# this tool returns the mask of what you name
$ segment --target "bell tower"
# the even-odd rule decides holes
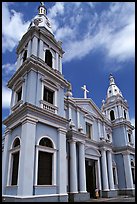
[[[134,190],[135,180],[133,168],[132,169],[133,164],[135,151],[134,147],[133,132],[134,128],[131,124],[129,116],[129,109],[127,101],[124,98],[120,90],[116,84],[114,78],[112,74],[110,74],[109,79],[110,82],[108,87],[106,100],[102,100],[102,111],[105,116],[111,121],[112,127],[112,141],[113,157],[115,160],[117,166],[117,170],[118,172],[122,172],[122,174],[118,174],[118,182],[119,192],[122,193],[126,192],[127,195],[134,195]],[[125,191],[122,190],[125,189]]]
[[[29,27],[27,32],[23,36],[19,43],[17,50],[17,71],[14,77],[11,78],[8,83],[8,88],[12,89],[11,108],[12,113],[16,108],[20,106],[24,103],[27,102],[40,107],[48,110],[59,115],[64,116],[64,112],[63,105],[64,101],[63,91],[67,88],[69,84],[64,78],[62,74],[62,59],[64,52],[62,49],[62,44],[59,40],[58,43],[55,38],[53,33],[51,24],[46,14],[47,14],[46,7],[42,1],[41,4],[38,8],[38,14],[32,20]]]
[[[125,100],[122,94],[122,93],[118,87],[115,82],[115,80],[112,74],[110,74],[109,79],[109,86],[107,92],[106,100],[103,100],[102,103],[102,111],[106,116],[112,123],[113,127],[115,127],[115,129],[121,129],[123,133],[124,134],[119,134],[121,135],[120,139],[113,137],[114,146],[115,144],[116,146],[123,145],[133,145],[133,139],[132,130],[134,129],[130,122],[129,111],[127,100]],[[120,142],[121,139],[121,144]]]
[[[65,117],[64,102],[64,92],[70,85],[68,81],[63,78],[62,71],[62,58],[64,53],[61,42],[56,40],[53,33],[51,24],[47,16],[46,7],[42,1],[38,9],[38,14],[33,18],[27,31],[19,42],[16,53],[17,53],[17,69],[15,73],[8,82],[7,86],[12,90],[11,105],[11,110],[10,114],[3,122],[6,127],[5,135],[2,170],[3,174],[2,179],[2,189],[3,195],[12,195],[15,202],[17,195],[19,200],[26,196],[31,196],[33,201],[33,195],[38,195],[53,194],[56,201],[60,200],[67,201],[67,190],[66,175],[67,171],[66,166],[66,136],[68,121]],[[45,202],[47,197],[43,197],[41,201]]]

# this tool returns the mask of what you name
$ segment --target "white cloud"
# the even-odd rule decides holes
[[[134,59],[135,51],[135,7],[134,3],[126,2],[122,2],[110,3],[110,7],[99,13],[98,14],[94,8],[98,4],[96,3],[87,2],[87,4],[83,3],[74,4],[74,3],[63,3],[60,9],[60,6],[57,7],[58,2],[54,5],[53,10],[51,8],[53,20],[57,26],[56,25],[55,36],[57,36],[58,40],[63,40],[63,44],[65,53],[64,58],[64,62],[70,61],[74,59],[80,59],[93,51],[98,49],[103,50],[103,54],[106,58],[108,60],[114,59],[118,62]],[[61,9],[62,21],[59,20],[58,16],[56,11],[54,15],[53,14],[54,9],[60,11]],[[86,12],[86,5],[88,5],[92,12]],[[67,19],[63,16],[68,15],[69,10],[69,15]],[[63,22],[64,18],[66,22]],[[83,28],[83,31],[80,29]]]
[[[17,12],[13,10],[10,11],[8,5],[10,5],[6,2],[3,2],[2,5],[2,39],[2,49],[3,53],[7,50],[12,51],[15,46],[16,46],[18,42],[26,31],[29,25],[29,22],[25,22],[24,23],[22,14]]]
[[[11,90],[3,86],[2,87],[2,108],[9,108],[10,107],[11,95]]]
[[[2,65],[2,71],[6,74],[8,75],[9,73],[15,71],[16,69],[16,63],[14,64],[7,63],[7,64]]]

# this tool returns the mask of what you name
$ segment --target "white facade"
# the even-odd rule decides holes
[[[11,113],[3,122],[6,127],[3,152],[3,157],[2,170],[3,174],[2,179],[2,187],[3,201],[13,201],[20,202],[23,198],[25,202],[30,201],[34,202],[51,201],[59,202],[68,201],[83,201],[96,196],[95,191],[98,190],[100,197],[112,197],[123,194],[134,195],[135,157],[135,149],[133,145],[133,138],[132,132],[134,128],[131,124],[128,111],[128,105],[123,96],[120,90],[115,83],[114,77],[110,74],[110,83],[107,92],[107,98],[103,101],[101,111],[91,99],[87,98],[88,91],[84,85],[84,98],[73,98],[71,84],[62,76],[62,59],[64,51],[62,49],[61,42],[57,42],[54,37],[50,23],[46,15],[46,9],[42,1],[39,10],[39,14],[33,19],[28,31],[24,35],[19,43],[17,50],[18,59],[17,62],[17,71],[8,83],[8,87],[12,90],[11,107]]]

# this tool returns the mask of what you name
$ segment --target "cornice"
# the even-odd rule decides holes
[[[39,39],[40,37],[42,40],[42,37],[44,42],[45,40],[44,41],[45,37],[47,39],[54,44],[54,46],[58,48],[58,49],[61,54],[61,58],[62,56],[65,52],[63,51],[61,46],[59,42],[55,41],[57,40],[55,39],[53,34],[49,33],[46,29],[34,27],[31,28],[24,34],[22,38],[19,42],[18,46],[16,50],[17,53],[23,49],[24,44],[26,45],[29,41],[30,40],[35,36]]]
[[[58,73],[57,71],[47,66],[47,64],[39,58],[32,55],[30,56],[32,57],[27,58],[27,59],[22,65],[15,73],[12,77],[8,82],[7,86],[9,87],[7,88],[12,88],[12,87],[17,80],[26,73],[26,71],[28,72],[33,68],[36,72],[41,71],[44,75],[48,75],[52,77],[55,81],[57,81],[63,85],[63,86],[68,87],[69,83],[68,81],[64,79],[63,75]]]
[[[115,154],[118,154],[124,152],[129,152],[133,154],[135,154],[135,148],[128,145],[127,146],[117,147],[113,147],[112,149]]]
[[[48,120],[52,119],[54,123],[63,124],[61,125],[66,125],[70,122],[67,119],[60,116],[56,114],[52,113],[52,114],[46,110],[39,107],[38,107],[26,102],[27,103],[25,103],[20,107],[16,110],[3,121],[3,124],[7,126],[9,126],[18,120],[19,120],[21,124],[21,119],[27,115],[27,114],[31,115],[30,114],[35,117],[36,120],[37,118],[38,117],[42,117],[44,118],[45,116],[45,120],[50,119]],[[35,116],[36,114],[37,116],[37,117]]]
[[[127,126],[133,130],[135,129],[134,126],[132,126],[130,121],[124,120],[116,123],[114,121],[112,124],[113,129],[114,128],[116,128],[120,126]]]

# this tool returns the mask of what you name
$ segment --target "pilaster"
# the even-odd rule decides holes
[[[8,167],[9,155],[9,139],[11,132],[10,128],[9,130],[8,128],[5,132],[4,148],[2,162],[2,194],[5,194],[5,188],[7,184]]]
[[[58,131],[58,188],[59,194],[63,194],[67,193],[67,171],[66,166],[67,162],[66,155],[66,130],[61,128],[59,128]]]
[[[133,189],[134,188],[133,184],[132,175],[131,168],[131,164],[130,155],[127,153],[121,153],[123,154],[124,166],[125,174],[126,184],[126,188],[129,189]]]
[[[86,189],[86,180],[85,165],[85,144],[83,142],[79,142],[79,182],[80,192],[87,192]]]
[[[32,54],[36,56],[37,58],[38,48],[38,39],[35,35],[32,40]]]
[[[76,153],[76,142],[75,140],[71,140],[69,141],[70,145],[70,192],[72,193],[76,193],[78,192],[78,188],[77,184],[78,186],[77,179],[77,168]]]
[[[101,157],[102,171],[103,187],[104,192],[105,191],[109,191],[108,182],[108,173],[107,168],[106,153],[106,149],[104,148],[101,149],[101,154],[102,156]]]
[[[114,190],[114,182],[113,177],[112,164],[112,155],[111,151],[107,151],[108,165],[108,170],[109,182],[110,190]]]
[[[32,44],[31,46],[32,41],[30,40],[28,44],[27,57],[27,58],[31,56],[31,48]]]
[[[18,190],[17,195],[22,196],[29,196],[33,195],[33,191],[34,167],[35,147],[35,143],[36,129],[36,123],[34,119],[32,120],[24,119],[24,121],[22,121],[22,125],[21,140],[20,154],[19,163],[18,182]]]

